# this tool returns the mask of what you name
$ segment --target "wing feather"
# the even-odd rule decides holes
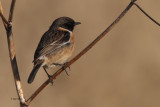
[[[38,58],[42,56],[47,55],[54,52],[55,51],[66,44],[70,42],[70,32],[62,30],[58,30],[54,31],[49,31],[45,32],[41,39],[35,52],[34,59],[33,63],[34,62],[35,63]]]

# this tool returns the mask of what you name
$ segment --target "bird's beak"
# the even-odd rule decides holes
[[[81,24],[81,22],[75,22],[75,25],[77,25]]]

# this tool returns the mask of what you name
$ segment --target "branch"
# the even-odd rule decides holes
[[[9,23],[12,22],[14,9],[16,0],[12,0],[11,6],[10,7],[10,11],[8,21]]]
[[[9,24],[5,17],[4,17],[3,13],[3,9],[1,4],[1,0],[0,3],[0,15],[2,19],[5,29],[7,28],[7,24]]]
[[[22,107],[26,106],[25,98],[24,97],[22,85],[21,83],[19,74],[18,69],[16,58],[14,43],[13,39],[12,30],[12,24],[11,24],[12,22],[14,9],[16,0],[12,0],[11,7],[10,6],[10,11],[8,21],[6,19],[3,15],[3,11],[2,6],[0,1],[0,15],[2,19],[2,20],[5,24],[4,25],[6,29],[8,44],[9,53],[10,57],[11,64],[14,77],[14,79],[16,87],[17,92],[20,102],[20,106]]]
[[[160,26],[160,24],[150,16],[137,4],[135,2],[134,4],[137,8],[141,10],[142,14],[143,13],[151,20],[159,26]]]
[[[76,56],[71,60],[67,63],[66,67],[68,67],[76,61],[87,52],[99,41],[115,26],[122,18],[129,10],[134,4],[134,2],[137,0],[132,0],[126,8],[113,23],[103,32],[92,42],[84,49]],[[27,101],[28,105],[45,87],[49,84],[50,80],[49,79],[43,83],[32,95]],[[58,75],[62,73],[63,69],[62,67],[61,69],[60,69],[55,73],[52,75],[51,80],[55,79]]]

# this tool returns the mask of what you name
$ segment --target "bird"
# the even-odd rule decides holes
[[[52,25],[49,27],[48,31],[45,32],[41,38],[34,55],[34,59],[33,61],[34,65],[32,70],[30,74],[28,79],[28,83],[30,84],[33,82],[36,75],[39,69],[42,67],[50,80],[51,76],[47,71],[48,68],[50,68],[54,67],[58,65],[62,66],[66,72],[67,73],[65,66],[67,62],[67,59],[72,55],[74,48],[75,42],[73,32],[75,26],[81,24],[81,22],[75,22],[72,18],[64,16],[65,17],[60,17],[53,21]],[[53,82],[54,81],[50,82],[53,83]]]

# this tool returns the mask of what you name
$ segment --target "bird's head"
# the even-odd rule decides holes
[[[60,27],[64,28],[70,31],[74,31],[73,30],[76,25],[82,24],[80,22],[76,22],[72,19],[68,17],[59,17],[61,18],[57,18],[53,23],[50,28],[51,29],[59,28]]]

